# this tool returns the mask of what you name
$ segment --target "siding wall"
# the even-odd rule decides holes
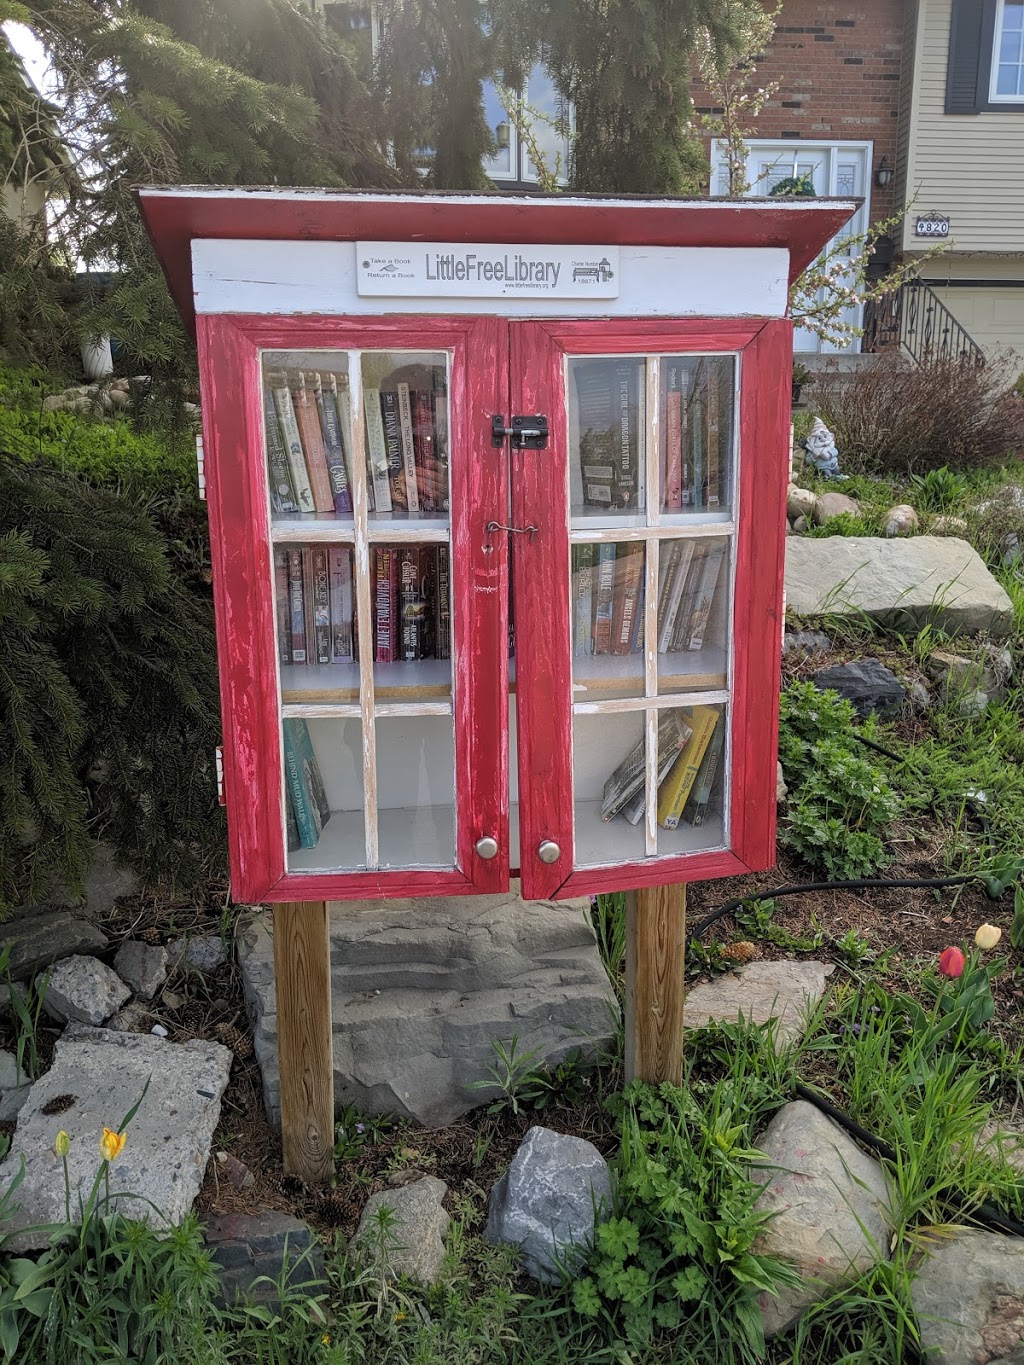
[[[1024,252],[1024,111],[950,115],[944,113],[945,87],[952,0],[918,0],[918,25],[910,115],[906,128],[905,169],[906,195],[914,204],[905,221],[903,246],[908,252],[920,248],[923,242],[911,234],[916,213],[932,211],[948,215],[951,221],[951,252]],[[938,273],[929,265],[928,275]]]

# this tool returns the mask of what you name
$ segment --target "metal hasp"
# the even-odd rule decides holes
[[[513,415],[511,419],[511,427],[504,426],[504,414],[493,414],[492,419],[491,434],[492,446],[499,449],[503,444],[506,437],[510,437],[513,447],[521,449],[546,449],[549,433],[547,416],[541,415]]]

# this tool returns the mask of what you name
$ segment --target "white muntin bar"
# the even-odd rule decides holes
[[[354,551],[359,648],[360,688],[360,710],[362,737],[364,823],[366,867],[376,871],[379,861],[374,680],[374,644],[369,551],[366,458],[363,428],[363,395],[361,353],[352,350],[349,354],[348,364],[351,422],[351,447],[353,454],[351,477],[355,547]]]

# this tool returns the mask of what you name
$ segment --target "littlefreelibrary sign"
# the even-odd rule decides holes
[[[357,242],[357,292],[363,296],[448,297],[539,297],[572,299],[617,297],[619,290],[619,248],[552,245]]]

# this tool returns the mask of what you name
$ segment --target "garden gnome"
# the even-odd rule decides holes
[[[839,469],[838,452],[833,435],[820,418],[815,417],[809,434],[802,442],[808,460],[819,472],[831,478],[844,478]]]

